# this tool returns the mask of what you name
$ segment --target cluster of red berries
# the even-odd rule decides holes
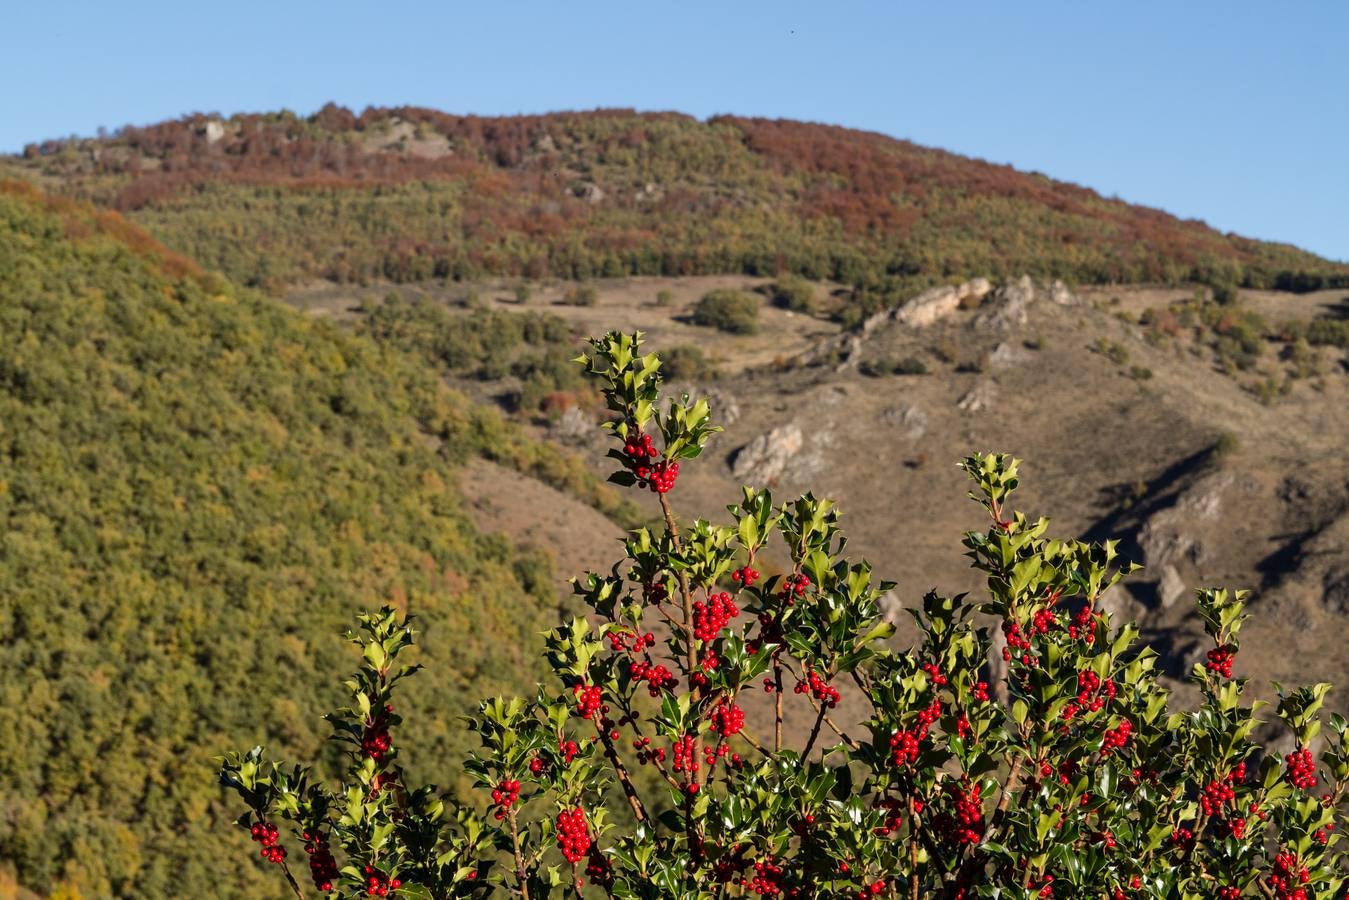
[[[655,645],[655,636],[649,632],[643,635],[638,635],[635,631],[623,629],[616,629],[609,632],[607,636],[612,651],[616,653],[621,652],[638,652]]]
[[[1213,817],[1221,815],[1225,804],[1235,801],[1235,792],[1232,785],[1239,784],[1244,780],[1246,772],[1245,763],[1240,761],[1225,777],[1214,781],[1205,786],[1200,798],[1200,804],[1206,816]]]
[[[1082,670],[1078,676],[1078,684],[1079,690],[1076,700],[1079,706],[1087,709],[1092,712],[1100,710],[1106,703],[1115,698],[1117,689],[1113,680],[1108,679],[1103,683],[1095,673],[1089,670]],[[1103,695],[1100,691],[1104,684]]]
[[[1117,728],[1105,731],[1103,739],[1101,754],[1106,756],[1112,750],[1124,747],[1128,741],[1132,731],[1132,725],[1130,720],[1124,719]]]
[[[754,875],[747,879],[742,879],[741,884],[752,893],[761,896],[775,896],[783,893],[783,870],[770,859],[758,861],[754,865]]]
[[[962,712],[959,715],[956,722],[956,728],[957,736],[963,740],[967,739],[972,735],[973,730],[966,714]]]
[[[841,699],[841,693],[825,681],[813,670],[807,670],[807,682],[799,682],[794,689],[794,693],[801,694],[809,692],[814,699],[821,701],[826,708],[835,708]]]
[[[363,870],[366,880],[366,895],[370,897],[387,897],[392,892],[396,892],[402,885],[401,880],[395,877],[392,878],[379,871],[372,866],[366,865]]]
[[[887,882],[883,880],[878,880],[868,885],[864,885],[858,889],[856,896],[858,900],[869,900],[882,894],[885,890],[887,886]]]
[[[916,762],[920,751],[920,739],[919,734],[901,730],[889,739],[892,750],[892,760],[894,765],[901,768],[909,764]]]
[[[338,866],[330,850],[327,838],[323,835],[314,836],[306,832],[303,836],[305,843],[304,849],[309,858],[310,874],[316,889],[325,893],[333,890],[333,883],[339,876]]]
[[[659,697],[662,692],[671,691],[679,685],[679,679],[663,664],[653,665],[641,660],[634,660],[630,665],[630,676],[635,683],[646,682],[649,695],[654,698]]]
[[[1236,653],[1235,649],[1229,645],[1224,645],[1208,651],[1206,669],[1220,674],[1226,678],[1231,678],[1233,673],[1233,663]]]
[[[679,471],[679,463],[666,460],[657,461],[660,453],[653,445],[650,435],[644,434],[630,436],[624,446],[625,464],[632,472],[641,487],[648,487],[654,492],[665,494],[673,488]]]
[[[955,798],[955,814],[956,826],[953,830],[953,836],[956,844],[975,844],[981,839],[983,831],[981,791],[977,783],[966,787],[953,787]]]
[[[1192,830],[1181,827],[1174,830],[1171,836],[1171,843],[1178,845],[1186,845],[1193,841],[1194,836]]]
[[[559,848],[568,862],[574,865],[588,854],[591,844],[583,811],[579,808],[560,811],[556,818],[556,840]]]
[[[1084,605],[1075,615],[1072,622],[1067,629],[1070,638],[1076,640],[1080,637],[1086,644],[1093,644],[1095,635],[1091,623],[1093,616],[1092,608]]]
[[[577,712],[583,719],[590,720],[596,712],[600,711],[602,700],[602,691],[599,686],[579,684],[573,687],[573,693],[577,700]]]
[[[388,785],[396,782],[397,776],[395,772],[384,772],[377,774],[372,778],[370,788],[370,798],[373,799]]]
[[[700,765],[694,753],[695,740],[692,736],[686,735],[674,741],[673,750],[673,771],[680,772],[696,773],[699,769]]]
[[[559,741],[558,750],[562,754],[565,764],[569,765],[579,752],[579,746],[576,741],[569,740],[564,741]]]
[[[973,687],[972,692],[975,699],[982,702],[987,702],[990,700],[989,689],[989,684],[984,681],[977,681]]]
[[[748,565],[732,572],[730,577],[732,581],[741,586],[746,587],[752,586],[762,573]]]
[[[876,835],[884,837],[894,833],[898,833],[902,826],[903,802],[897,798],[887,797],[880,800],[875,804],[875,808],[883,810],[885,818],[884,823],[873,831]],[[914,813],[921,813],[923,806],[922,801],[914,800]]]
[[[947,686],[948,680],[942,673],[939,667],[934,664],[924,664],[921,668],[926,672],[935,686]]]
[[[1217,894],[1217,900],[1240,900],[1241,896],[1241,892],[1240,888],[1229,886],[1220,887]]]
[[[795,599],[803,596],[812,583],[810,577],[804,573],[786,575],[781,590],[781,595],[788,605],[792,605]]]
[[[1031,630],[1033,634],[1043,635],[1054,629],[1058,624],[1057,616],[1051,609],[1042,609],[1035,612],[1031,625]]]
[[[1274,867],[1269,877],[1270,887],[1274,890],[1277,900],[1307,900],[1308,895],[1302,886],[1310,880],[1310,874],[1307,868],[1301,866],[1297,855],[1290,851],[1285,851],[1278,854],[1274,861]]]
[[[650,737],[643,737],[632,741],[633,749],[637,751],[637,759],[639,764],[646,765],[652,763],[663,763],[668,755],[663,747],[652,747]]]
[[[1296,787],[1306,790],[1314,787],[1317,781],[1316,768],[1312,755],[1306,747],[1301,747],[1285,757],[1288,768],[1289,781]]]
[[[1129,881],[1129,891],[1136,891],[1143,886],[1143,879],[1138,876],[1133,876]],[[1110,900],[1125,900],[1128,895],[1124,892],[1124,888],[1116,888],[1110,895]]]
[[[744,728],[745,716],[743,710],[735,703],[723,704],[717,706],[711,713],[711,722],[712,730],[724,737],[728,737],[738,733]]]
[[[494,814],[497,820],[504,819],[509,810],[517,800],[521,786],[518,780],[507,779],[500,782],[491,794],[493,802],[499,807]]]
[[[732,619],[739,615],[739,610],[728,592],[721,592],[710,596],[707,602],[695,601],[693,607],[694,634],[696,638],[706,643],[713,641]]]
[[[251,839],[261,845],[260,855],[270,862],[280,864],[286,857],[285,848],[278,845],[279,832],[275,825],[267,822],[258,822],[251,826],[250,831]]]
[[[362,750],[366,756],[378,763],[383,761],[392,749],[392,742],[389,732],[389,725],[388,714],[393,712],[393,704],[387,704],[383,712],[375,717],[365,725],[361,743]]]
[[[1004,621],[1002,628],[1006,641],[1006,645],[1003,649],[1002,654],[1004,661],[1011,661],[1014,655],[1020,653],[1021,661],[1026,664],[1030,663],[1029,651],[1031,646],[1029,639],[1022,635],[1020,628],[1017,623]]]

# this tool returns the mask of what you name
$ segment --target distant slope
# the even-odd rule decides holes
[[[519,690],[555,596],[546,564],[474,529],[454,485],[456,463],[480,452],[530,470],[529,452],[494,415],[481,415],[412,361],[201,272],[116,215],[41,196],[26,186],[0,183],[0,731],[6,739],[0,758],[0,872],[14,866],[19,883],[44,894],[65,886],[68,896],[273,896],[278,885],[248,864],[250,844],[230,828],[213,777],[212,754],[256,740],[308,758],[327,729],[318,717],[336,701],[334,677],[355,663],[337,636],[355,609],[391,599],[420,618],[435,678],[416,679],[407,700],[415,723],[401,736],[417,772],[454,788],[462,737],[453,718],[486,693]]]
[[[288,113],[214,118],[201,115],[120,132],[109,139],[37,143],[2,166],[53,188],[124,210],[170,245],[239,280],[273,287],[315,277],[347,281],[500,275],[577,278],[626,275],[771,274],[784,269],[854,285],[898,277],[943,281],[965,275],[1062,277],[1079,282],[1174,282],[1190,280],[1305,289],[1349,283],[1349,269],[1292,247],[1221,234],[1200,222],[1105,198],[1086,188],[874,134],[817,124],[732,117],[700,122],[688,116],[615,110],[501,118],[464,117],[419,108],[371,109],[358,116],[332,105],[306,120]]]

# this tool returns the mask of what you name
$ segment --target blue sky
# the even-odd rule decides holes
[[[702,117],[727,112],[828,122],[874,130],[1079,183],[1248,236],[1285,241],[1349,261],[1349,3],[1187,2],[812,2],[733,0],[711,3],[492,0],[480,3],[277,0],[222,3],[41,1],[9,4],[0,38],[0,151],[16,151],[29,141],[159,120],[195,111],[314,110],[330,99],[349,106],[414,104],[467,113],[500,114],[614,106],[683,111]]]

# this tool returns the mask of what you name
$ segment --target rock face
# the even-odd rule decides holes
[[[905,436],[911,440],[918,440],[926,433],[927,417],[922,409],[912,404],[902,404],[882,411],[880,419],[883,423],[902,429]]]
[[[1188,587],[1182,570],[1203,562],[1207,555],[1204,545],[1196,533],[1205,530],[1218,519],[1222,511],[1226,494],[1234,488],[1236,479],[1231,472],[1219,472],[1199,480],[1173,505],[1152,515],[1139,531],[1138,541],[1144,557],[1142,561],[1147,571],[1158,573],[1160,580],[1157,585],[1158,599],[1163,607],[1169,607],[1186,595]]]
[[[788,423],[756,438],[737,452],[732,463],[732,473],[738,481],[756,484],[771,484],[781,476],[788,465],[801,450],[804,442],[802,429],[794,423]]]
[[[960,410],[971,413],[980,411],[990,406],[996,395],[996,388],[992,381],[985,380],[978,383],[957,401],[957,406]]]
[[[920,328],[931,324],[954,313],[965,302],[979,302],[993,289],[991,283],[986,278],[977,278],[957,286],[946,286],[929,289],[896,309],[893,315],[895,321],[908,327]]]

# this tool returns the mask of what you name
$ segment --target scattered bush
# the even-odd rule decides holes
[[[695,381],[716,378],[719,374],[714,364],[708,359],[700,348],[690,345],[677,345],[670,348],[662,357],[663,370],[670,378]]]
[[[1128,363],[1130,356],[1128,349],[1119,343],[1104,337],[1098,337],[1091,348],[1094,352],[1106,356],[1114,365],[1122,366]]]
[[[516,302],[520,304],[526,304],[532,295],[531,288],[526,284],[518,284],[513,290],[513,294]]]
[[[895,359],[891,357],[881,357],[876,359],[864,361],[859,368],[862,374],[875,377],[894,375],[922,375],[928,373],[928,368],[924,361],[914,356],[910,356],[900,359]]]
[[[777,280],[771,287],[769,293],[775,306],[795,312],[809,314],[814,313],[816,306],[814,286],[808,281],[794,276]]]
[[[671,305],[673,301],[673,292],[663,289],[657,292],[655,300],[655,305],[659,307],[667,307]]]
[[[693,324],[715,328],[724,332],[736,334],[752,334],[758,331],[758,320],[759,302],[755,295],[746,292],[730,289],[717,289],[708,293],[699,300],[692,313]]]
[[[593,285],[575,285],[568,289],[563,298],[563,303],[567,305],[585,307],[595,306],[597,299],[597,290]]]

